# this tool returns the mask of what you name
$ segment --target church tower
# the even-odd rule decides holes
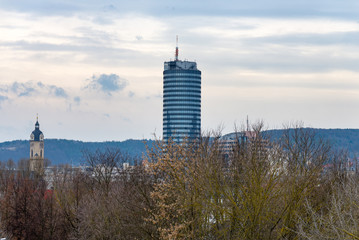
[[[39,173],[43,173],[44,169],[44,136],[42,132],[40,130],[39,126],[38,117],[35,126],[35,130],[31,133],[30,138],[30,163],[29,161],[30,167],[30,171],[35,171]]]

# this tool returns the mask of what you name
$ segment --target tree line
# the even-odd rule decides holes
[[[359,179],[356,171],[347,172],[347,154],[343,152],[334,152],[328,142],[316,136],[311,129],[297,127],[285,129],[281,137],[273,141],[262,134],[263,124],[259,123],[252,127],[251,137],[245,140],[238,138],[231,142],[230,150],[222,148],[224,143],[217,132],[207,134],[196,142],[185,142],[181,144],[158,141],[149,149],[146,156],[136,159],[116,149],[98,150],[94,152],[84,152],[88,169],[72,168],[66,165],[53,167],[46,176],[28,171],[28,161],[20,161],[16,168],[12,162],[0,163],[0,236],[10,239],[272,239],[359,239]],[[136,162],[134,166],[124,167],[123,163]],[[329,168],[322,167],[330,164]]]

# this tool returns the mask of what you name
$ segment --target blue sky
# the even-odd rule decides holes
[[[94,141],[153,138],[153,134],[162,136],[162,80],[163,62],[174,58],[175,38],[179,34],[180,59],[196,60],[202,73],[202,130],[209,131],[223,126],[223,133],[232,132],[235,125],[241,125],[248,115],[251,122],[263,120],[267,128],[280,128],[284,124],[301,121],[307,126],[322,128],[359,128],[359,60],[359,1],[347,0],[287,1],[283,0],[261,1],[162,1],[158,0],[148,1],[55,1],[1,0],[0,5],[0,91],[0,141],[29,138],[38,113],[41,128],[46,138],[61,138]]]

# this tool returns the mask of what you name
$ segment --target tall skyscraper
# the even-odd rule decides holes
[[[42,132],[40,131],[38,119],[37,120],[35,124],[35,130],[31,133],[30,138],[30,171],[35,171],[39,173],[43,173],[44,167],[44,136]]]
[[[180,143],[186,138],[190,141],[194,140],[200,137],[201,131],[201,71],[197,69],[197,62],[183,61],[178,59],[178,42],[176,48],[175,60],[173,61],[164,62],[163,81],[163,138],[165,142],[171,139],[175,142]]]

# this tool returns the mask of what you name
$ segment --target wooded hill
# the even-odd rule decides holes
[[[107,148],[112,149],[121,149],[122,152],[128,154],[132,157],[141,157],[146,151],[146,146],[152,147],[153,140],[133,140],[119,141],[97,142],[85,142],[72,140],[58,139],[45,139],[45,157],[50,160],[52,165],[63,164],[69,164],[78,165],[83,163],[83,151],[95,152],[98,148],[102,150]],[[0,161],[5,161],[11,159],[16,162],[21,159],[29,158],[29,140],[16,140],[7,142],[0,143]]]
[[[151,140],[134,140],[132,139],[124,141],[92,142],[86,142],[61,139],[45,139],[45,157],[50,160],[52,164],[69,164],[78,165],[84,162],[83,157],[83,151],[88,151],[93,152],[98,149],[102,150],[107,148],[114,149],[120,149],[123,153],[127,153],[132,157],[141,157],[146,151],[146,146],[151,147],[155,141]],[[359,156],[359,129],[312,129],[315,131],[316,135],[328,140],[336,150],[347,150],[352,157],[355,155]],[[16,162],[21,159],[25,159],[29,157],[29,140],[14,140],[16,141],[11,141],[0,143],[0,160],[5,161],[11,159]],[[278,139],[283,134],[283,130],[269,130],[264,133],[272,139]]]

